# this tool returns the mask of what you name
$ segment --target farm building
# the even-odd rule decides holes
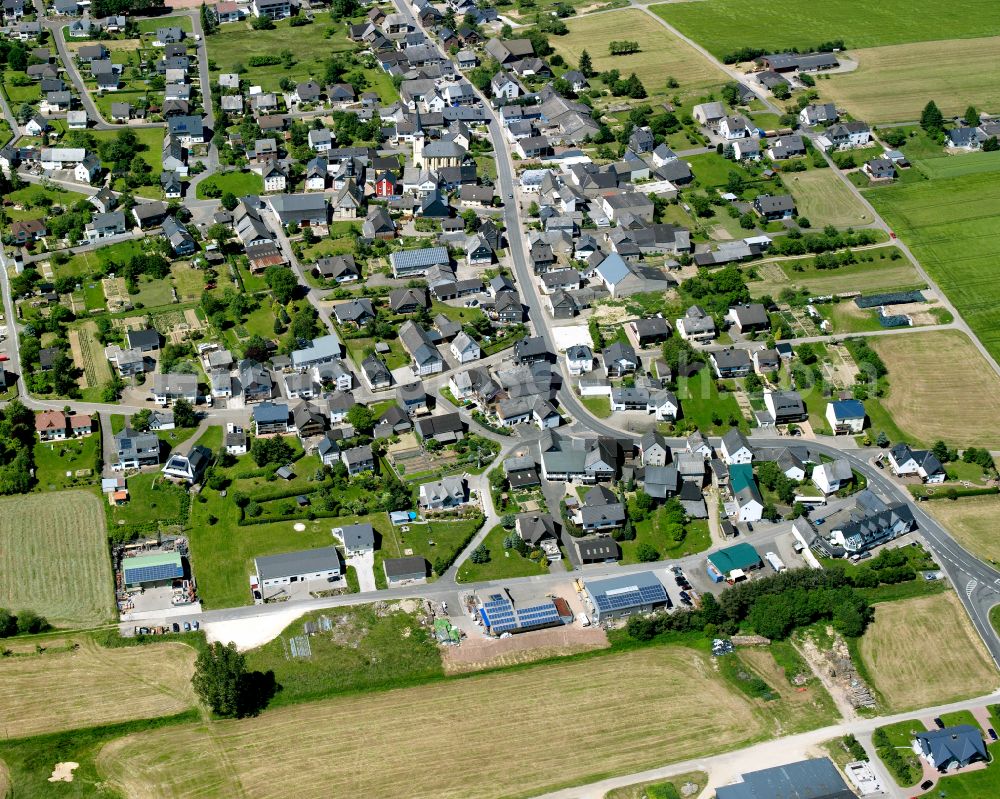
[[[548,598],[535,601],[527,600],[522,608],[507,589],[482,596],[477,596],[477,612],[486,630],[492,635],[498,636],[504,633],[516,633],[556,626],[572,621],[572,614],[564,600]]]
[[[670,602],[664,587],[652,572],[642,572],[601,580],[585,582],[585,589],[592,605],[595,623],[607,619],[625,617],[637,612],[648,612],[665,607],[669,607]]]
[[[160,585],[168,585],[175,579],[183,578],[184,572],[180,554],[176,552],[161,552],[125,558],[122,562],[122,572],[125,586],[130,588],[135,587],[147,588]]]
[[[411,557],[389,558],[384,560],[383,565],[388,585],[397,585],[414,582],[425,582],[427,575],[427,563],[423,557],[409,556]],[[406,521],[410,520],[407,515]]]
[[[763,563],[759,554],[749,543],[739,543],[710,554],[707,560],[707,568],[709,576],[714,582],[720,582],[724,580],[736,582],[746,578],[746,572],[762,568]]]
[[[267,596],[266,592],[277,593],[284,586],[311,580],[323,580],[334,581],[340,578],[342,571],[339,549],[333,546],[254,558],[258,578],[252,584],[256,599],[262,600]]]

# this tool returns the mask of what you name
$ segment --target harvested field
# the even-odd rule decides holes
[[[767,725],[749,702],[715,675],[707,656],[683,647],[658,647],[629,652],[279,709],[257,719],[182,726],[129,736],[107,745],[97,761],[100,772],[132,798],[253,795],[259,799],[274,797],[408,797],[412,799],[451,799],[532,796],[558,785],[585,783],[601,777],[646,769],[665,762],[735,747],[767,735]],[[509,765],[531,747],[531,769],[513,769]],[[309,752],[310,768],[302,768],[301,752]],[[587,757],[567,757],[572,752],[587,752]]]
[[[9,771],[6,765],[3,761],[0,761],[0,799],[7,799],[11,794],[12,787],[11,785]]]
[[[955,501],[935,501],[923,503],[922,508],[940,522],[960,544],[978,557],[1000,563],[1000,533],[995,522],[1000,516],[1000,496],[975,496],[961,498]]]
[[[81,636],[76,651],[23,655],[5,658],[0,663],[0,713],[3,737],[29,737],[39,734],[179,713],[193,706],[195,698],[190,682],[196,653],[192,648],[182,644],[168,643],[110,649],[99,647],[90,637]]]
[[[599,628],[583,628],[575,626],[567,626],[559,628],[529,632],[503,639],[468,638],[458,647],[443,647],[442,656],[445,672],[449,674],[461,673],[502,667],[585,651],[604,648],[610,645],[604,630]]]
[[[849,110],[856,117],[875,124],[918,119],[927,99],[933,97],[945,116],[962,114],[970,103],[989,111],[1000,110],[1000,36],[987,38],[934,41],[857,50],[852,53],[859,63],[858,70],[833,76],[817,83],[823,98]],[[968,69],[969,62],[977,62],[978,68]]]
[[[1000,416],[1000,380],[963,332],[948,330],[870,338],[869,342],[882,358],[889,370],[890,393],[881,401],[900,427],[925,441],[943,440],[957,447],[978,446],[994,449],[1000,448],[1000,429],[995,422]]]
[[[784,175],[785,185],[794,197],[799,215],[808,218],[813,226],[818,229],[830,225],[841,228],[862,226],[871,223],[872,219],[868,211],[831,168]]]
[[[568,35],[552,37],[551,44],[575,69],[583,50],[587,50],[591,57],[595,71],[601,72],[616,68],[624,78],[634,71],[651,96],[663,91],[668,76],[678,80],[681,92],[693,93],[726,82],[727,76],[694,50],[640,10],[627,9],[621,11],[566,20],[569,31]],[[628,40],[638,42],[641,51],[629,55],[611,56],[608,51],[611,40]]]
[[[50,494],[13,497],[0,500],[0,606],[15,610],[30,609],[43,615],[53,624],[75,626],[100,623],[111,619],[115,611],[112,570],[107,545],[103,505],[93,493],[79,491],[66,491]]]
[[[875,619],[859,642],[859,650],[871,679],[885,702],[885,710],[894,712],[956,701],[995,690],[1000,683],[1000,677],[990,661],[982,642],[972,627],[956,595],[952,591],[939,594],[875,605]]]

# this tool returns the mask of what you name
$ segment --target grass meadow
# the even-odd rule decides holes
[[[785,185],[794,198],[799,215],[808,218],[813,226],[818,229],[830,225],[840,228],[864,226],[873,222],[870,213],[832,169],[817,169],[798,173],[791,173],[784,176]]]
[[[46,617],[50,623],[65,626],[93,625],[110,620],[115,610],[111,564],[106,539],[104,514],[100,499],[93,493],[82,491],[67,491],[43,495],[19,496],[0,500],[0,606],[15,610],[30,609]]]
[[[775,51],[796,47],[801,50],[830,40],[843,39],[848,48],[865,48],[913,42],[986,37],[1000,34],[1000,17],[992,0],[969,0],[959,5],[943,6],[935,0],[892,0],[864,7],[863,12],[847,3],[810,4],[807,8],[796,0],[777,0],[768,4],[749,7],[739,0],[699,0],[701,1],[652,5],[651,10],[720,58],[745,46]]]
[[[965,497],[955,501],[935,501],[923,503],[922,507],[948,530],[949,534],[964,547],[977,556],[994,563],[1000,563],[1000,536],[997,535],[996,520],[1000,514],[1000,496],[994,495]]]
[[[980,159],[975,164],[983,171],[952,178],[937,179],[867,191],[865,196],[908,245],[922,265],[945,293],[994,358],[1000,358],[1000,282],[996,281],[995,265],[1000,252],[1000,181],[992,167],[1000,165],[1000,158],[994,160]],[[959,160],[953,159],[932,159],[933,164]]]

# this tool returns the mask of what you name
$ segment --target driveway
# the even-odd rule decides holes
[[[377,591],[374,576],[374,551],[361,554],[357,554],[351,555],[346,558],[346,564],[355,568],[358,579],[360,593]]]

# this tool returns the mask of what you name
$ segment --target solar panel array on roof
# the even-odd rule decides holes
[[[636,585],[611,590],[604,593],[599,593],[594,596],[595,603],[600,611],[606,612],[666,602],[667,594],[661,583],[656,585]]]
[[[179,556],[174,557],[146,558],[140,557],[126,559],[123,563],[124,578],[127,585],[134,585],[184,577],[183,567]]]
[[[548,602],[524,608],[515,608],[511,601],[499,594],[494,594],[480,607],[480,613],[487,628],[494,634],[510,631],[560,623],[561,619],[553,602]]]

